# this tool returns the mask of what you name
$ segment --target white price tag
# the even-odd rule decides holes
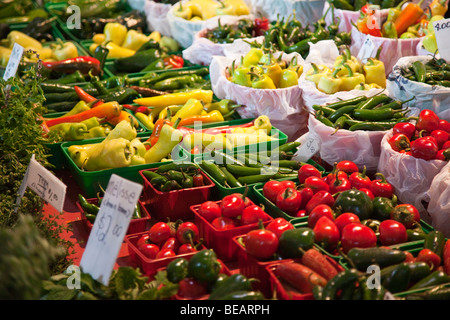
[[[450,61],[450,40],[449,42],[450,34],[450,19],[442,19],[444,20],[440,20],[433,22],[433,27],[434,27],[437,45],[440,57],[447,61]]]
[[[377,48],[376,48],[375,44],[369,36],[366,36],[366,38],[358,53],[357,59],[362,62],[365,63],[367,62],[367,59],[373,57],[375,53]]]
[[[302,162],[306,162],[310,159],[318,152],[320,148],[320,144],[318,140],[308,133],[303,140],[296,153],[293,157],[292,160],[294,160]]]
[[[113,173],[110,179],[100,206],[100,208],[89,236],[84,253],[80,262],[80,266],[84,272],[88,273],[95,279],[107,286],[130,221],[143,188],[141,184],[136,183],[123,178]]]
[[[33,190],[34,192],[60,212],[62,212],[64,204],[67,186],[51,172],[35,160],[34,154],[31,159],[23,181],[19,189],[19,197],[15,203],[19,205],[27,187]]]
[[[20,45],[16,43],[15,42],[7,65],[4,73],[3,78],[6,82],[10,77],[14,77],[16,73],[23,54],[24,48]]]

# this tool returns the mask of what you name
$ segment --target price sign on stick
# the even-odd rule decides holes
[[[450,40],[449,42],[450,34],[450,19],[442,19],[444,20],[440,20],[433,22],[433,25],[435,33],[437,45],[440,57],[447,61],[448,62],[450,62]]]
[[[15,42],[7,65],[4,73],[3,78],[6,82],[10,77],[14,77],[16,73],[23,54],[24,48],[20,45],[16,43]]]
[[[113,174],[110,179],[108,184],[87,243],[86,248],[81,260],[80,265],[84,272],[88,273],[95,279],[107,286],[118,254],[143,187],[142,185],[123,178],[117,175]]]
[[[302,139],[301,144],[297,151],[294,155],[292,159],[297,161],[304,162],[308,161],[312,157],[318,152],[320,148],[320,144],[318,140],[313,136],[308,133],[308,134],[305,135],[304,139]]]

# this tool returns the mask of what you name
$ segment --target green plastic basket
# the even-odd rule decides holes
[[[58,27],[57,19],[51,23],[52,28],[51,29],[51,33],[55,40],[58,39],[66,40],[62,32]],[[11,24],[10,27],[11,30],[20,31],[21,31],[29,24],[27,23],[23,23],[19,24]]]
[[[77,166],[69,156],[68,149],[71,145],[82,145],[90,143],[99,143],[104,139],[99,139],[96,141],[92,141],[64,142],[61,146],[66,163],[67,161],[67,166],[73,177],[84,193],[86,197],[95,197],[97,193],[101,191],[101,188],[105,189],[112,174],[116,174],[122,177],[138,183],[143,183],[142,178],[139,172],[141,170],[158,167],[163,164],[171,163],[171,161],[162,162],[147,164],[137,165],[126,167],[96,171],[83,171]],[[180,149],[180,161],[188,160],[187,159]],[[148,139],[148,136],[142,136],[142,140]]]

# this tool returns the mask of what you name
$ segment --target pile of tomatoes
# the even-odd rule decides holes
[[[271,218],[264,210],[263,208],[253,203],[249,198],[242,194],[236,193],[225,196],[221,201],[207,201],[201,204],[198,209],[198,214],[211,224],[214,228],[221,231],[235,228],[241,226],[258,223],[259,220],[266,221]]]
[[[142,235],[136,242],[136,247],[143,255],[149,259],[160,259],[198,251],[201,241],[199,241],[199,230],[195,223],[188,221],[179,221],[175,222],[157,222],[151,226],[149,230]]]
[[[410,123],[398,123],[393,128],[393,135],[388,141],[393,150],[402,153],[421,159],[428,160],[439,160],[446,161],[450,160],[450,122],[440,118],[431,110],[426,109],[421,111],[416,124]]]

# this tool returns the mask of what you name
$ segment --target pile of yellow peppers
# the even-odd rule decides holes
[[[95,34],[92,39],[94,42],[90,45],[89,50],[92,54],[99,45],[105,44],[109,51],[107,58],[120,58],[129,57],[135,54],[140,47],[151,39],[158,43],[161,39],[161,35],[157,30],[148,35],[133,29],[127,29],[127,27],[117,22],[110,22],[106,24],[102,33]]]
[[[264,53],[262,49],[258,48],[251,48],[247,54],[242,57],[239,65],[236,65],[234,60],[231,67],[228,71],[227,79],[236,84],[257,89],[275,89],[286,88],[298,85],[298,79],[303,71],[303,66],[297,64],[297,60],[295,57],[288,63],[279,58],[278,59],[273,56],[272,52]]]
[[[38,59],[37,55],[39,55],[39,59],[43,61],[58,61],[78,57],[78,50],[75,44],[70,41],[64,41],[60,39],[56,42],[45,45],[39,41],[17,30],[11,30],[6,37],[1,43],[0,50],[0,66],[6,66],[9,60],[14,44],[16,43],[24,47],[24,60],[30,62],[36,62]],[[29,54],[26,52],[30,50],[37,53],[33,53]]]
[[[180,1],[177,5],[174,6],[173,14],[178,17],[191,21],[198,21],[207,20],[213,17],[223,15],[233,15],[237,16],[250,14],[250,10],[244,1],[240,0],[224,0],[220,1],[214,0],[191,0],[184,2]]]
[[[386,82],[385,67],[383,62],[378,59],[381,47],[377,53],[376,57],[371,58],[364,64],[359,61],[356,57],[352,56],[347,48],[335,61],[332,69],[326,65],[317,65],[313,63],[311,69],[306,72],[305,79],[314,82],[318,90],[327,94],[333,94],[340,91],[348,91],[356,89],[361,90],[368,90],[374,88],[386,88]]]

